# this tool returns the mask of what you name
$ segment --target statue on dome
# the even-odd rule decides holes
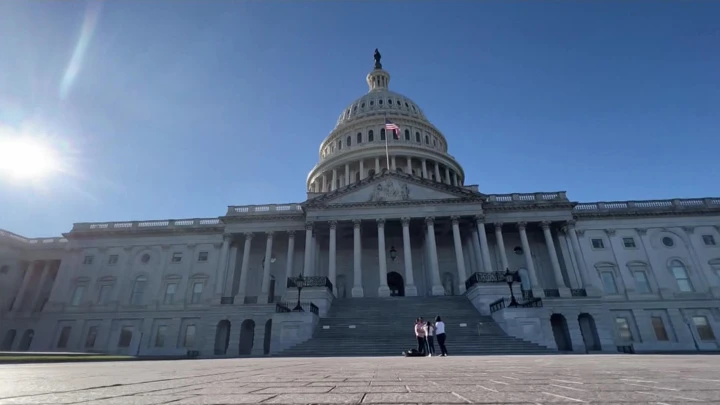
[[[382,69],[382,65],[380,61],[381,59],[381,55],[378,49],[376,47],[374,54],[375,65],[375,69]]]

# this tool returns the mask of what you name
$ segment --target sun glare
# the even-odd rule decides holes
[[[0,177],[7,177],[18,180],[38,180],[49,176],[61,170],[60,160],[57,153],[49,142],[26,136],[14,136],[10,137],[0,137]]]

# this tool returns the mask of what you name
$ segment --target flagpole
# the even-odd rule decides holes
[[[386,151],[387,169],[389,173],[390,169],[389,151],[388,147],[388,138],[389,134],[386,132],[388,132],[386,127],[385,131]],[[385,125],[387,122],[387,114],[385,114]],[[393,132],[394,134],[394,129]]]

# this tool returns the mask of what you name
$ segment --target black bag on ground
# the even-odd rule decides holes
[[[424,356],[423,354],[419,352],[415,349],[410,349],[410,350],[402,352],[402,354],[406,357],[420,357]]]

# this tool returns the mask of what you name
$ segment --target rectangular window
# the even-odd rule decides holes
[[[652,316],[651,318],[652,326],[654,330],[656,337],[658,341],[670,341],[664,323],[663,318],[659,316]]]
[[[196,326],[194,325],[187,325],[184,338],[184,342],[183,346],[186,347],[193,347],[195,344],[195,338]]]
[[[203,287],[204,286],[202,282],[195,282],[193,285],[191,300],[191,303],[194,304],[200,303],[202,297]]]
[[[633,337],[627,318],[619,317],[615,319],[619,337],[624,340],[633,341]]]
[[[80,286],[76,286],[72,296],[71,303],[72,306],[79,306],[81,303],[85,292],[86,286],[84,285],[78,285]]]
[[[604,247],[604,243],[602,239],[591,239],[592,247],[595,249],[603,249]]]
[[[651,292],[647,276],[645,272],[640,270],[636,270],[632,272],[633,274],[635,286],[636,291],[640,293],[649,293]]]
[[[111,289],[112,289],[112,285],[101,285],[100,288],[98,295],[98,304],[101,305],[105,305],[108,303]]]
[[[173,303],[178,283],[168,283],[166,287],[163,303],[165,304],[169,304]]]
[[[618,293],[613,274],[607,271],[601,273],[601,276],[603,284],[603,289],[606,294],[616,294]]]
[[[62,328],[57,344],[57,348],[61,349],[67,347],[67,345],[70,335],[71,331],[71,327],[70,326],[66,326]]]
[[[132,339],[133,331],[133,327],[131,326],[123,326],[120,332],[118,343],[118,347],[124,348],[129,347]]]
[[[118,255],[114,254],[116,255],[110,255],[108,259],[108,264],[110,265],[114,265],[118,263]]]
[[[89,255],[84,257],[83,264],[88,265],[92,264],[93,260],[94,257],[91,255]]]
[[[96,326],[91,326],[88,330],[88,331],[85,342],[85,348],[92,348],[94,347],[97,336],[98,327]]]
[[[630,237],[625,237],[627,238],[623,238],[623,244],[625,248],[636,248],[636,244],[635,243],[634,238]]]
[[[713,235],[704,235],[702,236],[704,244],[707,246],[714,246],[717,244]]]
[[[206,262],[208,259],[208,252],[199,252],[197,261],[198,260],[200,262]]]
[[[165,340],[167,332],[167,326],[165,325],[160,325],[157,330],[155,341],[155,347],[164,347],[165,343]]]
[[[686,271],[684,267],[672,267],[671,269],[674,277],[675,277],[678,284],[679,290],[682,292],[693,292],[694,290],[692,286],[691,282]]]
[[[146,279],[138,277],[133,285],[133,289],[131,294],[130,303],[132,305],[142,305],[143,301],[144,294],[144,290],[146,286]]]
[[[182,253],[180,252],[177,252],[173,253],[171,260],[174,263],[178,263],[182,261]]]
[[[704,341],[712,341],[716,340],[714,333],[710,324],[706,316],[693,316],[692,319],[697,331],[699,338]]]

